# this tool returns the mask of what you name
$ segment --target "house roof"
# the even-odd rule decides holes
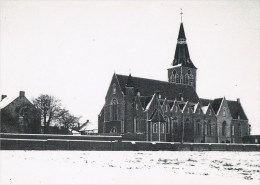
[[[154,93],[159,91],[162,99],[166,98],[169,100],[179,100],[181,99],[180,95],[181,96],[183,97],[183,101],[198,102],[199,100],[198,96],[196,92],[193,87],[188,85],[180,84],[169,83],[169,82],[150,79],[135,77],[132,76],[132,81],[134,85],[135,88],[138,88],[139,92],[140,92],[141,96],[149,97],[153,96]],[[116,74],[118,80],[121,88],[125,94],[125,87],[127,83],[128,79],[128,76]],[[141,103],[142,101],[140,97]]]
[[[94,130],[97,129],[97,125],[93,124],[95,123],[90,122],[86,122],[82,124],[79,130],[79,132],[86,131]]]
[[[0,101],[0,109],[4,108],[5,107],[11,103],[11,102],[15,100],[15,98],[11,98],[8,97],[4,98],[4,99]]]
[[[238,116],[240,116],[240,119],[244,120],[248,120],[248,119],[241,105],[241,104],[236,101],[232,101],[228,100],[228,102],[227,100],[228,106],[230,110],[231,115],[233,119],[238,119]]]

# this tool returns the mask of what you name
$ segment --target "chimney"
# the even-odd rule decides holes
[[[237,102],[240,103],[240,98],[237,98]]]
[[[2,100],[8,96],[6,95],[1,95],[1,100]]]
[[[25,97],[25,91],[20,91],[19,93],[19,97]]]

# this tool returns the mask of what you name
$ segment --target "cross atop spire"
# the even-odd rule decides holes
[[[183,16],[182,7],[181,9],[181,13],[180,11],[181,19],[181,24],[182,22],[182,14]]]

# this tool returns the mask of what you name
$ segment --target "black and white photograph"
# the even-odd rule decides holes
[[[260,185],[260,0],[120,0],[0,0],[0,184],[163,184],[186,185]]]

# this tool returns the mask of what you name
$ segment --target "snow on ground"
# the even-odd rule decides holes
[[[260,181],[260,152],[215,152],[165,151],[152,152],[148,151],[0,151],[0,183],[3,184],[210,184],[247,185],[254,184],[258,185]]]

